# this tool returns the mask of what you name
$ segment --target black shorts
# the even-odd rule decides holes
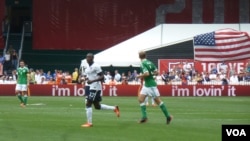
[[[89,95],[86,96],[87,101],[94,102],[98,102],[102,101],[101,92],[101,90],[89,90]]]
[[[90,92],[90,86],[84,86],[85,94],[85,96],[88,96]]]

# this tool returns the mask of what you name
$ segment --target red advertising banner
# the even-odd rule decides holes
[[[226,85],[228,86],[220,85],[184,85],[186,86],[178,85],[159,85],[158,87],[161,94],[161,96],[182,97],[217,97],[226,96],[230,97],[241,96],[250,96],[249,90],[250,86],[248,85],[244,86],[240,85]],[[84,87],[83,89],[81,85],[30,85],[30,95],[33,96],[59,96],[57,97],[64,96],[84,96],[85,94]],[[114,86],[104,85],[103,88],[103,96],[117,95],[118,96],[137,96],[137,92],[139,87],[139,85],[118,85]],[[0,96],[14,96],[15,94],[15,85],[11,84],[7,85],[0,85]]]
[[[190,66],[194,66],[195,70],[196,70],[199,72],[204,72],[202,71],[210,72],[213,66],[216,66],[217,70],[220,70],[220,66],[222,63],[223,62],[217,63],[211,62],[201,62],[195,61],[192,59],[159,59],[158,62],[159,70],[160,72],[164,71],[169,72],[175,67],[177,67],[182,68],[185,63],[190,64]],[[236,71],[238,73],[242,70],[244,70],[248,61],[250,61],[250,59],[245,59],[247,60],[243,60],[235,61],[225,62],[227,65],[228,70],[232,69]]]

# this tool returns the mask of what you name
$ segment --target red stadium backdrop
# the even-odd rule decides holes
[[[159,72],[165,71],[168,72],[175,66],[179,66],[184,63],[187,63],[194,67],[198,72],[204,72],[202,71],[210,72],[212,67],[215,65],[217,66],[217,70],[219,70],[219,69],[221,62],[215,63],[195,61],[192,59],[160,59],[158,60]],[[247,63],[250,59],[249,60],[245,60],[235,61],[226,62],[228,66],[228,69],[234,68],[234,69],[238,74],[241,70],[245,69],[245,67]]]
[[[101,50],[106,49],[125,40],[154,27],[156,24],[156,15],[157,11],[163,15],[164,11],[159,12],[159,7],[168,5],[168,9],[165,8],[165,20],[163,23],[240,23],[240,0],[224,0],[223,11],[220,7],[214,8],[218,5],[218,1],[214,0],[202,0],[202,5],[198,6],[191,0],[175,1],[177,0],[100,0],[33,0],[33,49],[61,49],[66,50],[70,49],[81,50],[87,49],[94,50]],[[176,4],[183,5],[182,9],[175,8]],[[195,14],[195,19],[193,14]]]
[[[1,22],[0,20],[1,24],[0,22],[1,29],[2,29],[3,23],[4,25],[5,15],[5,0],[0,0],[0,16]],[[5,44],[4,41],[3,35],[2,34],[2,30],[1,30],[0,37],[0,49],[3,49]]]
[[[226,86],[220,85],[188,85],[184,86],[178,85],[159,85],[158,87],[161,94],[161,96],[184,97],[216,97],[227,96],[231,97],[240,96],[250,96],[249,89],[249,85],[244,86],[238,85],[230,85]],[[84,96],[84,90],[81,85],[30,85],[30,95],[33,96]],[[104,90],[103,94],[104,96],[108,96],[115,93],[119,96],[137,96],[137,92],[139,87],[139,85],[120,85],[112,86],[104,85]],[[10,84],[8,85],[0,85],[1,90],[0,92],[0,96],[14,96],[15,85]]]

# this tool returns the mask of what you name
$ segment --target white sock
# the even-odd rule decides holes
[[[144,102],[146,103],[144,104],[148,104],[148,97],[146,97]]]
[[[105,104],[101,104],[101,109],[106,110],[115,110],[115,106],[110,106]]]
[[[87,109],[86,107],[86,111],[87,121],[88,123],[92,123],[92,107],[88,107]]]
[[[151,98],[152,104],[152,105],[155,104],[154,98]]]

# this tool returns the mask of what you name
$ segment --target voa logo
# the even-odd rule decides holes
[[[241,130],[237,129],[226,129],[227,136],[246,136],[246,133],[244,129],[239,129]]]

